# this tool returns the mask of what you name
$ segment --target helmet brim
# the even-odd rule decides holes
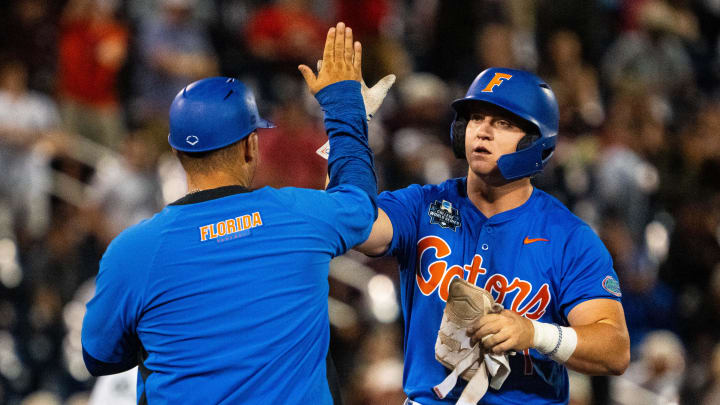
[[[257,124],[257,128],[276,128],[276,126],[273,122],[263,118],[259,118]]]

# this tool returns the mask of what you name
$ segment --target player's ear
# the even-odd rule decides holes
[[[245,139],[244,156],[245,161],[249,163],[256,161],[259,157],[259,151],[258,136],[256,131],[254,131]]]

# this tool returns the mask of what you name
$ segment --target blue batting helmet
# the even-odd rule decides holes
[[[170,131],[168,141],[173,148],[185,152],[203,152],[222,148],[243,139],[258,128],[274,128],[275,124],[260,117],[253,93],[242,83],[236,79],[224,77],[213,77],[197,81],[187,86],[179,92],[172,103],[169,113]]]
[[[469,88],[465,97],[454,101],[451,105],[455,111],[455,118],[451,126],[451,142],[455,155],[459,158],[465,158],[465,132],[467,124],[467,110],[470,104],[479,101],[489,103],[502,108],[525,120],[537,129],[537,133],[529,135],[519,142],[517,152],[502,155],[498,160],[498,167],[503,177],[508,180],[513,180],[539,173],[548,162],[554,150],[559,118],[558,106],[554,93],[543,80],[529,72],[506,68],[489,68],[479,74]]]

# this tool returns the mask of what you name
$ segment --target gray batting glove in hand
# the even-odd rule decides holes
[[[396,79],[395,74],[390,74],[381,79],[371,88],[368,87],[365,82],[361,78],[361,91],[366,112],[366,116],[368,123],[372,119],[374,115],[380,107],[389,90],[393,85]],[[322,60],[317,60],[317,70],[320,71],[322,66]]]

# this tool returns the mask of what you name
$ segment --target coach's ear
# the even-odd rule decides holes
[[[250,163],[256,163],[259,158],[259,148],[258,135],[256,131],[254,131],[245,139],[244,158],[245,162]]]

